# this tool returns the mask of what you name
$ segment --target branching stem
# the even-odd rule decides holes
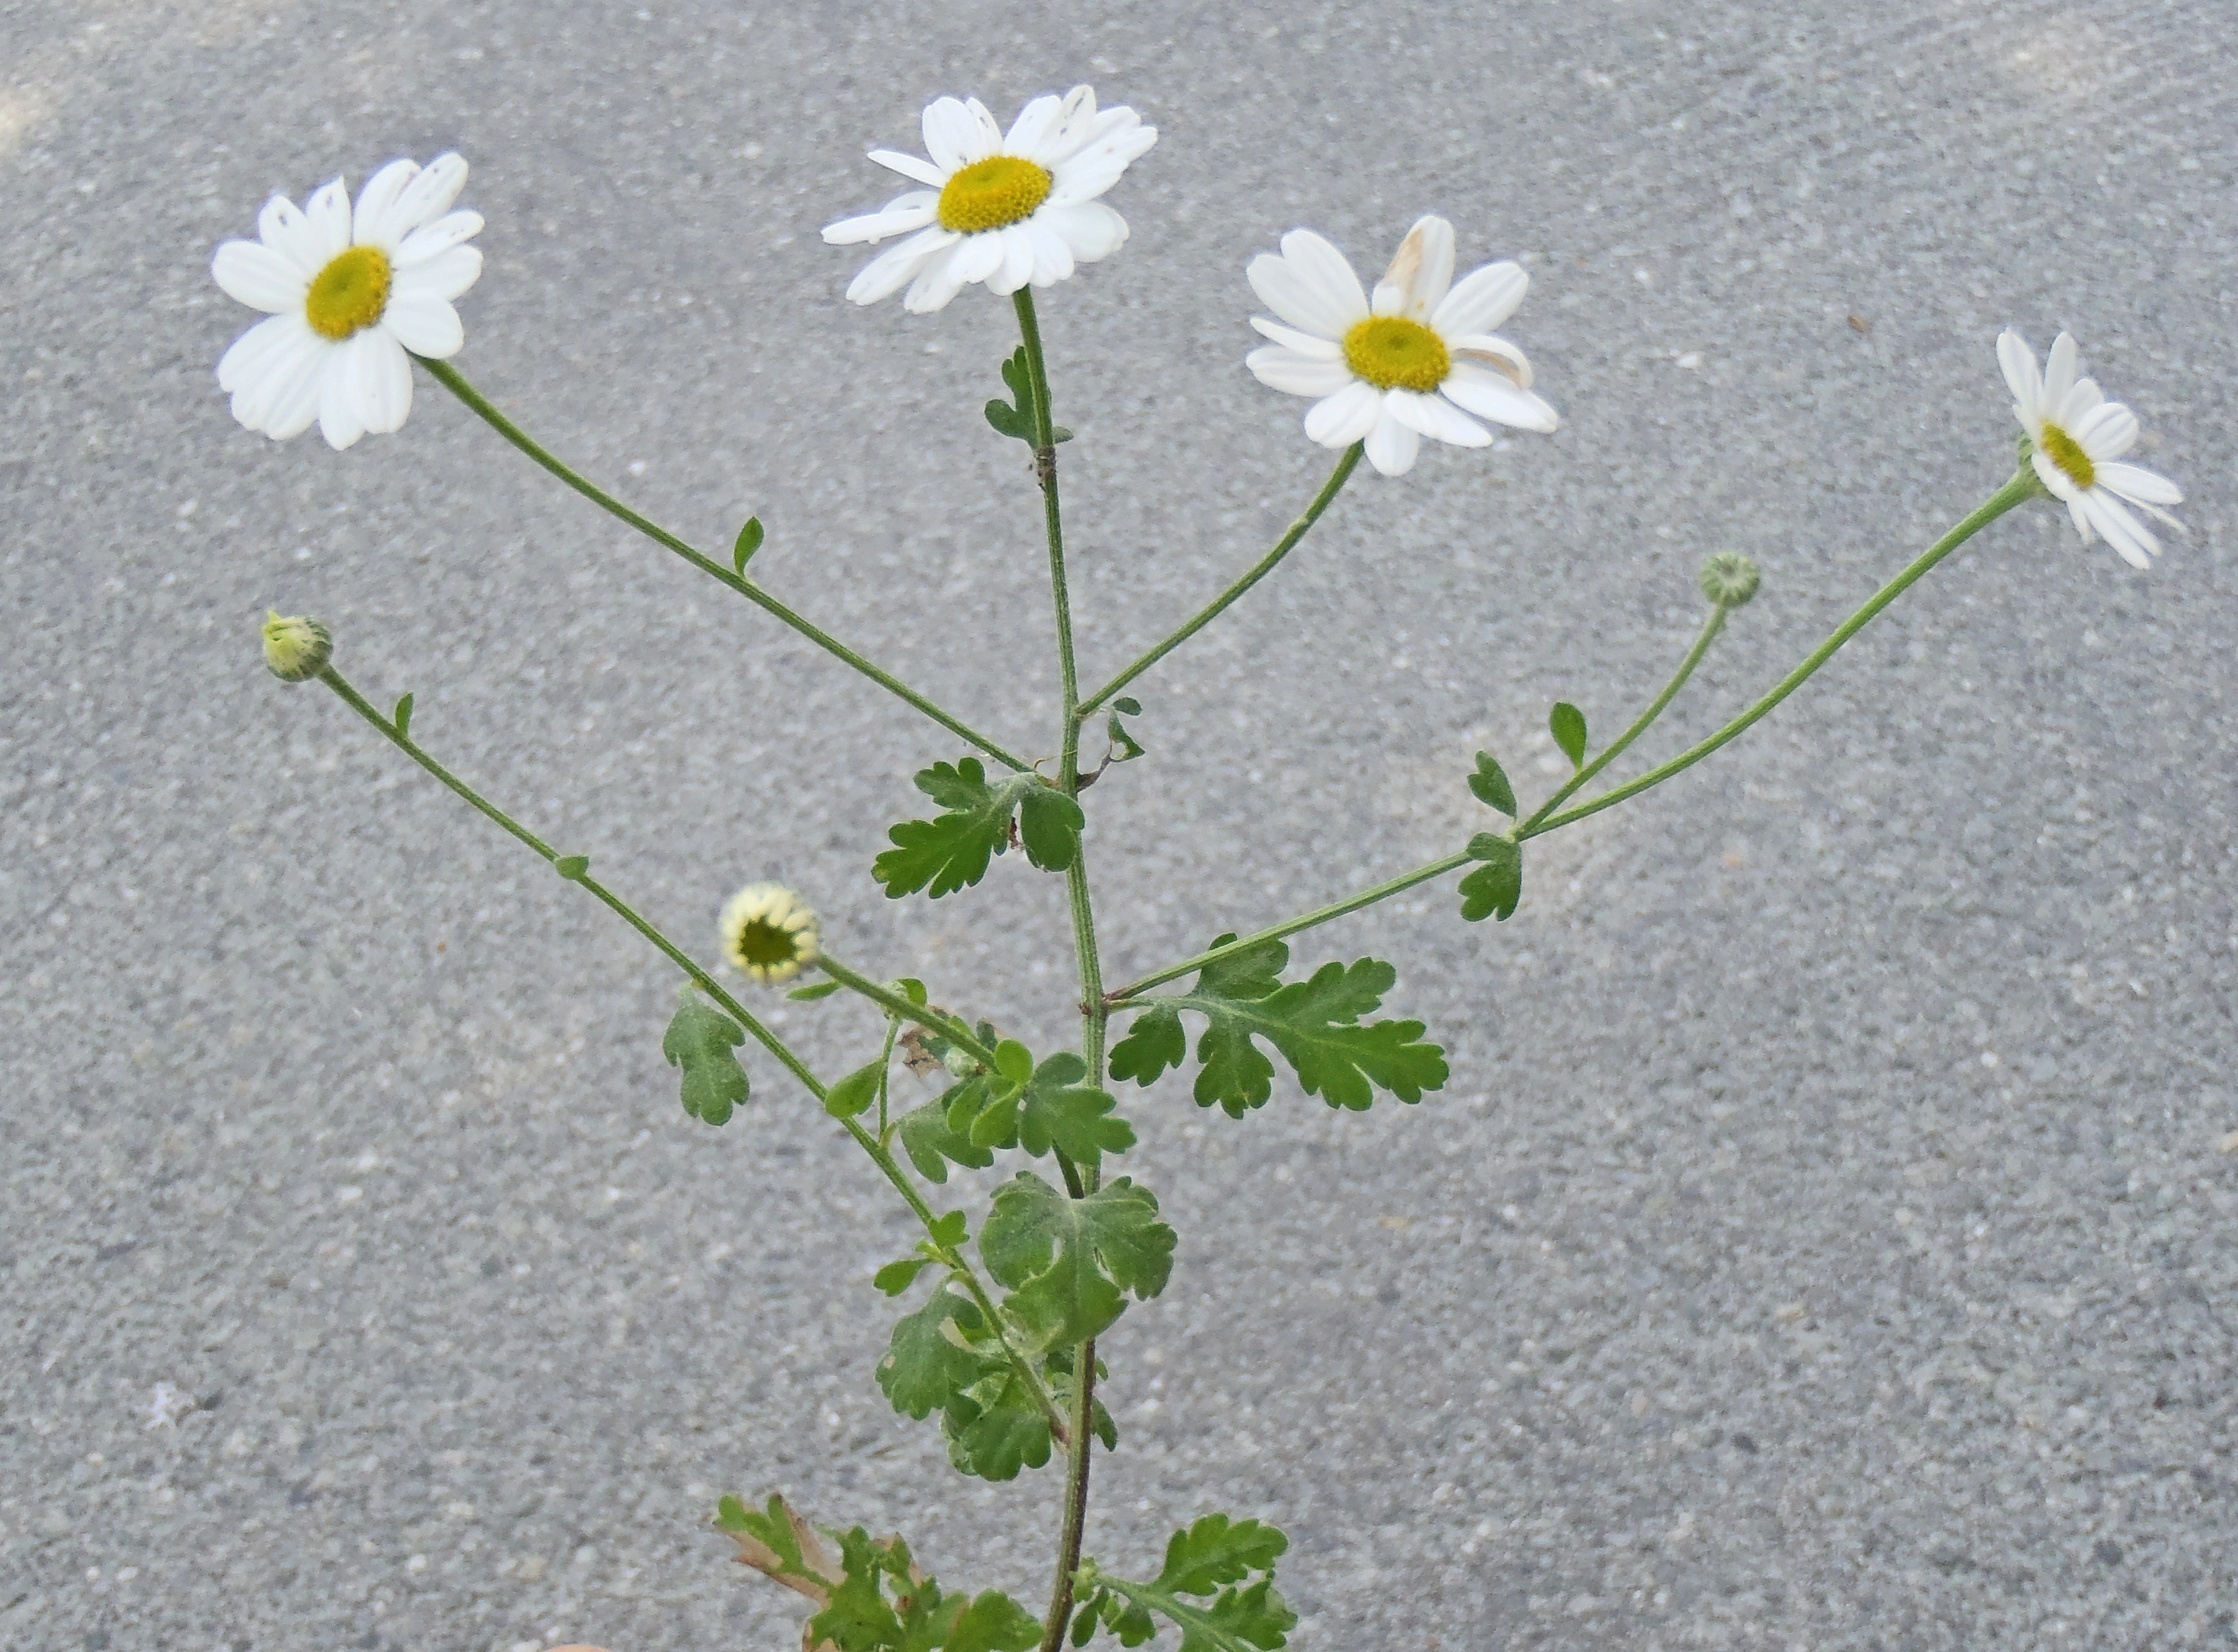
[[[1015,771],[1028,769],[1026,763],[805,618],[742,574],[713,559],[588,480],[531,438],[446,360],[417,358],[428,373],[519,450],[581,495],[737,593],[746,598],[786,625],[983,752]]]
[[[995,1054],[961,1020],[917,1004],[893,988],[864,975],[824,952],[819,955],[814,965],[845,987],[887,1010],[890,1014],[921,1025],[944,1037],[990,1069],[995,1067]]]

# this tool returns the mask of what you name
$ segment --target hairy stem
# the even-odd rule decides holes
[[[1582,767],[1516,830],[1518,838],[1526,836],[1570,796],[1594,778],[1656,721],[1684,686],[1725,626],[1729,605],[1716,602],[1698,636],[1666,686],[1624,733],[1590,763]]]
[[[814,964],[844,987],[886,1009],[890,1014],[923,1026],[944,1037],[991,1069],[995,1067],[995,1052],[975,1036],[961,1020],[915,1003],[899,992],[857,971],[824,952]]]
[[[1692,766],[1738,737],[1789,696],[1884,609],[1975,533],[2036,492],[2039,484],[2025,466],[2013,479],[1884,585],[1768,693],[1712,735],[1655,770],[1577,807],[1549,816],[1544,808],[1513,830],[1517,840],[1543,835],[1641,793]],[[1121,1008],[1155,986],[1265,942],[1280,939],[1362,909],[1470,864],[1471,857],[1464,853],[1438,859],[1350,896],[1162,968],[1108,995],[1108,1003]],[[1715,617],[1678,674],[1644,718],[1556,798],[1567,795],[1633,739],[1673,697],[1714,635]]]
[[[1026,763],[826,632],[738,572],[718,562],[594,485],[536,442],[477,390],[449,362],[422,357],[420,365],[509,442],[559,479],[625,523],[758,606],[786,625],[983,752],[1015,771],[1028,768]]]
[[[1013,294],[1032,390],[1036,474],[1043,492],[1061,683],[1062,751],[1059,786],[1068,796],[1078,796],[1078,758],[1081,713],[1063,538],[1054,422],[1044,355],[1030,288],[1023,286]],[[1057,1652],[1068,1625],[1084,1529],[1093,1441],[1094,1342],[1091,1338],[1076,1345],[1064,1511],[1050,1603],[1045,1621],[1041,1652]],[[1102,1082],[1107,1017],[1083,847],[1067,870],[1068,899],[1081,985],[1084,1054],[1091,1085]],[[1069,1192],[1076,1198],[1095,1190],[1098,1178],[1095,1166],[1063,1164]]]
[[[2025,464],[2014,478],[1885,585],[1767,694],[1713,734],[1664,764],[1585,803],[1533,823],[1518,837],[1538,836],[1602,810],[1657,785],[1692,766],[1740,735],[1779,704],[1882,611],[1954,551],[1996,519],[2036,494],[2041,486]]]
[[[1274,570],[1307,534],[1347,480],[1364,453],[1364,444],[1355,443],[1345,450],[1331,473],[1304,513],[1292,523],[1273,548],[1252,568],[1225,589],[1215,599],[1078,704],[1076,715],[1084,718],[1119,693],[1124,687],[1206,626]]]

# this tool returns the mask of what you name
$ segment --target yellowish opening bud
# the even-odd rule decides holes
[[[317,619],[306,617],[283,617],[269,610],[262,629],[263,651],[268,669],[284,683],[298,683],[315,677],[328,665],[332,655],[332,638],[328,627]]]

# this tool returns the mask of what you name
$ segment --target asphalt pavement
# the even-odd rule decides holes
[[[1455,223],[1463,265],[1516,256],[1532,270],[1513,321],[1566,426],[1361,475],[1277,578],[1140,684],[1142,759],[1089,796],[1097,913],[1115,980],[1457,847],[1488,822],[1461,781],[1480,747],[1542,797],[1566,765],[1544,732],[1567,698],[1604,736],[1662,682],[1698,624],[1707,552],[1747,552],[1763,584],[1637,764],[1716,727],[2010,472],[2015,431],[1993,341],[2068,330],[2178,481],[2189,532],[2149,573],[2034,506],[1985,532],[1738,744],[1653,794],[1536,844],[1511,921],[1466,925],[1442,883],[1300,939],[1296,961],[1388,957],[1453,1079],[1420,1105],[1337,1114],[1279,1082],[1241,1121],[1167,1082],[1122,1103],[1181,1239],[1159,1302],[1131,1312],[1105,1345],[1122,1449],[1098,1464],[1089,1550],[1115,1571],[1155,1566],[1165,1534],[1212,1509],[1272,1520],[1301,1649],[2158,1648],[2238,1642],[2238,13],[2221,0],[1522,1],[1503,7],[14,1],[0,6],[0,1636],[10,1648],[620,1652],[794,1642],[793,1597],[731,1563],[715,1497],[783,1489],[814,1519],[902,1532],[943,1580],[1039,1600],[1058,1489],[1050,1472],[1004,1487],[948,1469],[931,1427],[897,1417],[872,1381],[893,1311],[869,1284],[911,1240],[906,1214],[826,1118],[758,1056],[751,1106],[719,1131],[680,1111],[660,1041],[674,974],[582,895],[437,789],[317,688],[268,677],[256,624],[268,605],[330,622],[340,664],[431,749],[711,955],[734,888],[776,877],[805,892],[850,960],[997,1021],[1041,1048],[1070,1036],[1074,995],[1059,882],[1012,857],[957,898],[889,902],[868,875],[949,735],[559,486],[424,380],[407,428],[336,453],[238,428],[213,381],[250,316],[207,273],[273,194],[456,147],[487,219],[459,367],[553,447],[698,543],[725,548],[749,512],[767,587],[1003,741],[1052,747],[1056,691],[1038,501],[1022,449],[992,433],[1010,307],[977,287],[930,318],[843,301],[860,256],[819,227],[894,191],[862,157],[976,91],[1006,118],[1030,95],[1089,80],[1161,129],[1109,197],[1133,239],[1044,295],[1084,671],[1093,681],[1203,601],[1319,484],[1301,402],[1255,385],[1242,268],[1310,224],[1373,271],[1420,213]],[[877,1023],[841,1000],[777,1013],[816,1062],[860,1061]]]

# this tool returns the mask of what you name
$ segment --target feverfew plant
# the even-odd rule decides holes
[[[710,965],[642,917],[576,853],[564,852],[471,787],[414,739],[410,693],[381,710],[341,675],[324,624],[273,613],[262,630],[267,664],[283,682],[320,681],[381,737],[636,931],[682,976],[678,1007],[660,1042],[692,1120],[720,1127],[752,1098],[739,1049],[751,1040],[840,1126],[921,1224],[924,1238],[874,1279],[897,1318],[873,1379],[898,1412],[937,1424],[956,1470],[997,1482],[1049,1469],[1059,1536],[1048,1599],[1031,1609],[997,1590],[945,1585],[924,1573],[904,1539],[821,1528],[780,1497],[724,1497],[712,1517],[745,1563],[810,1602],[804,1645],[844,1652],[1047,1652],[1107,1634],[1131,1648],[1172,1627],[1184,1652],[1272,1652],[1295,1622],[1273,1582],[1286,1537],[1259,1519],[1214,1513],[1173,1534],[1160,1563],[1092,1558],[1086,1549],[1092,1456],[1119,1449],[1098,1338],[1166,1286],[1179,1240],[1153,1192],[1121,1169],[1136,1138],[1115,1088],[1184,1075],[1198,1104],[1240,1120],[1290,1086],[1340,1109],[1417,1101],[1447,1081],[1447,1061],[1419,1021],[1377,1017],[1397,970],[1372,956],[1292,967],[1288,939],[1422,884],[1453,878],[1460,920],[1506,919],[1522,900],[1532,842],[1649,790],[1712,755],[1772,710],[1892,601],[1993,520],[2031,499],[2065,504],[2078,530],[2144,567],[2160,544],[2135,510],[2169,525],[2178,488],[2127,461],[2138,421],[2080,373],[2075,341],[2062,333],[2044,367],[2015,333],[1996,341],[2022,430],[2019,468],[1761,697],[1709,737],[1623,783],[1590,790],[1658,720],[1760,580],[1756,565],[1732,551],[1710,556],[1698,576],[1708,612],[1666,686],[1598,750],[1579,709],[1554,704],[1548,726],[1573,772],[1529,806],[1491,753],[1455,777],[1485,808],[1485,829],[1448,854],[1380,884],[1239,935],[1115,988],[1104,981],[1089,869],[1089,789],[1111,764],[1143,759],[1129,689],[1283,562],[1366,459],[1385,478],[1406,475],[1425,436],[1465,448],[1490,443],[1490,424],[1546,433],[1559,423],[1522,350],[1495,332],[1520,311],[1529,280],[1515,262],[1490,262],[1456,280],[1456,230],[1434,215],[1415,223],[1371,290],[1328,240],[1298,228],[1245,272],[1267,309],[1248,368],[1274,390],[1312,399],[1304,433],[1340,456],[1305,512],[1258,562],[1099,687],[1081,690],[1058,486],[1060,444],[1035,297],[1123,246],[1129,227],[1102,199],[1158,134],[1084,87],[1031,101],[1005,132],[979,102],[940,98],[922,116],[926,155],[870,152],[916,188],[823,232],[832,245],[890,242],[852,277],[850,298],[937,312],[974,283],[1012,301],[1021,336],[985,422],[1030,449],[1047,540],[1060,687],[1049,756],[1014,753],[763,591],[749,572],[764,529],[749,519],[721,560],[641,515],[539,446],[450,365],[465,338],[454,303],[479,275],[478,215],[454,208],[467,175],[458,155],[383,166],[353,202],[336,179],[299,209],[275,197],[259,218],[259,240],[221,246],[212,272],[226,293],[268,315],[226,352],[217,375],[242,425],[283,440],[316,424],[334,448],[402,428],[411,407],[414,363],[551,474],[921,713],[942,732],[913,778],[930,806],[891,828],[866,869],[891,898],[944,899],[981,888],[998,856],[1066,882],[1082,1022],[1076,1047],[1035,1052],[963,983],[889,977],[838,956],[803,894],[759,881],[731,894],[709,935],[735,979],[808,1001],[843,992],[871,1008],[860,1065],[838,1077],[814,1072]],[[981,1231],[937,1202],[960,1175],[996,1178]],[[911,1106],[892,1078],[897,1058],[937,1089]]]

